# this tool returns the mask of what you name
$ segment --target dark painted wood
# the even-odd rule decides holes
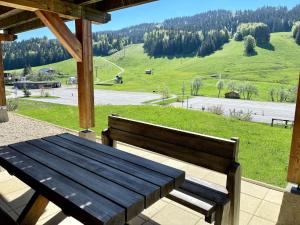
[[[115,149],[108,146],[102,145],[100,145],[94,142],[84,139],[82,139],[76,136],[66,133],[58,136],[67,139],[76,143],[105,153],[119,158],[121,159],[152,170],[175,179],[175,185],[176,187],[180,185],[184,180],[185,174],[183,171],[179,170],[173,168],[144,158]]]
[[[78,182],[93,191],[110,200],[126,209],[127,221],[133,218],[141,212],[144,208],[144,197],[141,195],[127,189],[121,186],[106,179],[79,167],[47,152],[27,143],[19,143],[8,146],[27,156],[39,162],[55,171],[56,171],[74,181]]]
[[[50,200],[64,211],[72,212],[73,217],[85,224],[114,224],[112,225],[120,224],[120,225],[125,223],[125,209],[118,205],[99,195],[83,186],[37,162],[9,147],[0,148],[0,164],[9,172],[13,174],[25,183],[34,189],[39,191],[45,197]]]
[[[18,225],[13,219],[13,218],[8,215],[4,210],[0,208],[0,220],[3,224],[8,225]]]
[[[239,138],[234,138],[228,140],[189,132],[128,119],[115,116],[109,116],[108,123],[108,128],[102,132],[103,139],[109,139],[112,144],[118,141],[142,148],[174,158],[190,163],[223,173],[227,175],[226,188],[215,185],[193,178],[187,178],[181,186],[172,192],[168,197],[175,201],[199,212],[205,215],[205,220],[210,223],[215,221],[215,225],[224,225],[222,224],[236,225],[239,223],[240,193],[241,176],[239,162],[238,164]]]
[[[152,124],[144,122],[142,124],[141,122],[125,118],[114,116],[109,116],[108,125],[110,129],[115,129],[134,134],[139,135],[163,142],[167,140],[168,143],[193,149],[195,150],[230,159],[234,158],[235,154],[234,145],[235,147],[235,142],[230,140],[200,134],[186,131],[182,132],[181,130]]]
[[[58,143],[62,146],[80,154],[105,164],[134,176],[161,187],[161,197],[165,196],[174,189],[174,179],[165,175],[156,172],[141,166],[132,163],[111,155],[105,153],[99,150],[90,148],[79,144],[75,142],[69,141],[66,139],[60,138],[60,134],[58,138],[62,140],[59,142],[57,138],[54,143],[58,144]],[[50,141],[50,138],[44,138],[46,139]]]
[[[89,171],[120,185],[144,196],[146,204],[145,207],[148,207],[160,199],[160,187],[133,176],[104,164],[88,158],[64,148],[59,146],[59,138],[55,137],[50,137],[43,140],[38,139],[36,140],[28,141],[27,143],[31,144],[50,153],[68,161]],[[52,143],[45,140],[54,141]]]

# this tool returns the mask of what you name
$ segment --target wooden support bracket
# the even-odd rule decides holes
[[[69,29],[65,24],[63,20],[60,18],[58,14],[45,11],[40,11],[40,10],[35,12],[36,14],[41,20],[53,33],[72,56],[77,62],[82,62],[82,45],[78,39],[76,37]]]
[[[35,224],[43,213],[45,209],[49,202],[48,200],[37,192],[36,191],[20,215],[17,220],[18,224],[23,225],[31,225]]]

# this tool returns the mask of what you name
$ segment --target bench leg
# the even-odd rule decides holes
[[[23,225],[32,225],[36,224],[38,220],[43,213],[45,209],[48,204],[48,199],[47,199],[37,192],[36,191],[20,215],[17,220],[18,224]]]
[[[238,165],[236,168],[229,172],[227,182],[227,190],[229,191],[230,199],[230,213],[229,220],[230,218],[229,224],[232,225],[237,225],[239,224],[240,204],[241,181],[241,167]]]
[[[218,206],[215,214],[215,225],[229,225],[229,221],[230,207],[230,202],[229,202],[223,206]]]

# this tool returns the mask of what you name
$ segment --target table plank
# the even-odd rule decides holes
[[[119,158],[144,167],[173,178],[175,181],[175,186],[176,188],[182,184],[185,178],[185,173],[182,171],[153,161],[119,150],[116,149],[108,146],[102,145],[100,145],[95,142],[90,141],[71,134],[65,133],[64,134],[58,135],[58,136],[71,141],[75,143],[95,149],[102,152]]]
[[[10,145],[8,146],[16,150],[20,153],[25,155],[39,162],[55,171],[56,171],[74,181],[78,182],[88,188],[119,205],[126,209],[126,220],[130,220],[143,211],[144,207],[144,197],[132,191],[121,186],[106,179],[79,167],[47,152],[27,143],[23,142],[24,143],[19,143]]]
[[[119,170],[132,175],[141,179],[145,180],[161,187],[161,197],[165,196],[174,189],[174,179],[165,175],[156,172],[143,167],[124,160],[108,154],[102,152],[73,142],[66,139],[61,138],[57,136],[58,137],[47,137],[43,139],[51,142],[61,146],[84,156],[102,163]]]
[[[51,142],[44,140],[38,139],[26,142],[57,156],[74,164],[90,171],[102,177],[120,185],[144,196],[145,200],[145,207],[148,207],[160,199],[160,187],[121,171],[108,166],[104,164],[88,158],[64,148]]]
[[[15,175],[28,185],[37,190],[47,198],[66,212],[72,212],[72,216],[83,223],[94,225],[98,224],[109,225],[120,225],[125,223],[125,209],[114,203],[79,184],[52,170],[38,162],[28,157],[9,147],[0,148],[0,164],[7,170]]]

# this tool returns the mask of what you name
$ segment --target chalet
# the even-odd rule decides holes
[[[225,93],[225,98],[232,99],[240,99],[240,95],[239,92],[235,91],[232,91]]]
[[[49,74],[53,74],[57,72],[53,69],[51,68],[50,68],[43,68],[39,70],[40,73]]]

